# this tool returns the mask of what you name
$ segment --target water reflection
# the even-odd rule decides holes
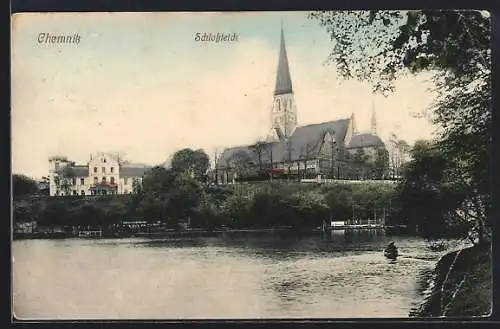
[[[424,259],[430,255],[422,240],[407,238],[393,238],[402,254],[395,262],[391,262],[382,255],[388,240],[384,235],[364,232],[333,232],[327,239],[319,233],[295,235],[287,234],[226,234],[216,237],[181,239],[49,240],[15,241],[13,251],[15,257],[14,270],[14,308],[18,316],[41,318],[239,318],[331,317],[405,317],[416,298],[419,272],[434,264]]]

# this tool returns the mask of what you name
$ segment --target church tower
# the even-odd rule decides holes
[[[292,84],[286,49],[283,27],[281,27],[281,35],[279,56],[277,73],[271,114],[272,126],[271,136],[277,137],[280,141],[286,139],[292,135],[297,125],[297,113],[296,106],[294,101]]]
[[[377,132],[376,115],[374,103],[373,98],[372,96],[372,108],[371,125],[371,133],[376,136]]]

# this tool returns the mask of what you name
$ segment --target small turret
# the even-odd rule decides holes
[[[372,108],[371,125],[371,133],[375,135],[377,134],[377,130],[376,117],[375,107],[373,97],[372,98]]]
[[[352,112],[351,117],[352,133],[354,135],[358,133],[357,127],[355,119],[355,115],[354,112]]]
[[[66,156],[51,156],[53,157],[49,157],[49,171],[51,172],[55,172],[60,169],[60,168],[69,164],[71,164]]]

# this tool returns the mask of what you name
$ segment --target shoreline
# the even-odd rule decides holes
[[[409,312],[410,318],[431,317],[479,317],[488,316],[492,310],[492,266],[491,243],[484,243],[451,251],[443,255],[436,263],[428,278],[425,289],[421,292],[422,298],[421,302]]]
[[[209,237],[227,234],[250,233],[278,233],[302,235],[305,234],[330,234],[330,230],[324,232],[320,229],[281,228],[260,228],[256,229],[234,229],[200,230],[176,231],[142,232],[102,232],[102,236],[80,237],[76,234],[72,232],[49,232],[13,233],[13,240],[44,239],[68,239],[72,238],[81,239],[117,239],[139,237],[143,238],[198,237]],[[359,232],[382,231],[388,235],[412,235],[405,232],[394,232],[391,230],[376,228],[349,228],[341,230],[347,232]]]
[[[272,229],[245,229],[223,230],[211,230],[213,231],[203,230],[177,231],[157,232],[131,232],[109,233],[103,232],[102,236],[84,237],[80,237],[71,232],[55,232],[13,233],[13,240],[44,239],[69,239],[73,238],[78,239],[108,239],[139,238],[160,238],[195,237],[208,237],[217,236],[222,234],[253,233],[289,233],[304,234],[321,233],[321,230],[311,229],[270,228]]]

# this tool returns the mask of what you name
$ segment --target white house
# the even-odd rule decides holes
[[[49,191],[51,196],[76,195],[98,195],[121,194],[128,194],[133,193],[134,187],[134,182],[141,183],[144,175],[150,166],[142,164],[132,164],[121,160],[119,156],[111,153],[98,153],[91,156],[90,159],[86,165],[77,165],[75,162],[69,161],[67,157],[54,156],[49,159]]]

